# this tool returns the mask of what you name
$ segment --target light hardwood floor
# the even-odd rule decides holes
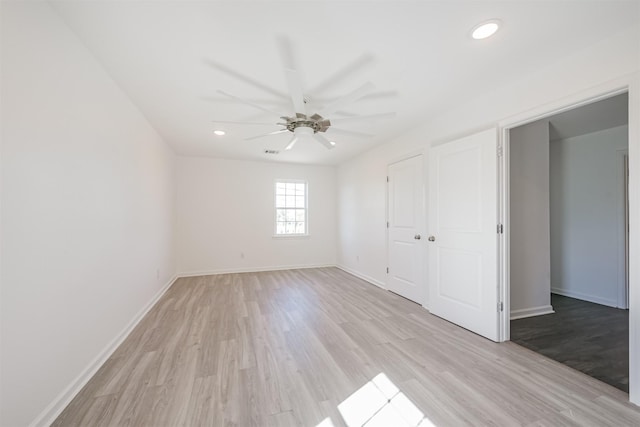
[[[628,403],[628,394],[512,343],[496,344],[429,314],[424,308],[334,268],[192,277],[178,280],[56,420],[54,426],[90,426],[113,425],[150,426],[206,425],[271,426],[345,426],[341,411],[355,425],[422,426],[498,425],[509,426],[640,425],[640,408]]]

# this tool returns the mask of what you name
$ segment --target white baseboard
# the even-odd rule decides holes
[[[537,316],[542,315],[555,313],[551,305],[544,305],[546,306],[534,307],[525,309],[511,310],[510,316],[510,320],[514,320],[524,318]]]
[[[299,269],[322,268],[335,267],[372,284],[386,290],[386,285],[375,279],[344,266],[333,264],[320,264],[316,265],[301,265],[279,266],[275,266],[252,268],[239,268],[229,269],[207,270],[184,272],[178,273],[176,277],[182,278],[202,276],[241,273],[248,273],[272,271],[292,270]]]
[[[278,266],[256,267],[246,267],[227,269],[205,270],[181,272],[176,275],[179,278],[226,274],[239,273],[249,273],[258,272],[275,271],[288,270],[301,269],[318,268],[335,267],[335,264],[317,264],[312,265],[294,265]]]
[[[30,427],[45,426],[50,426],[71,401],[97,372],[98,370],[108,359],[150,310],[171,286],[177,280],[178,276],[174,275],[133,318],[129,323],[94,359],[81,373],[78,377],[67,386],[42,412],[34,421],[30,423]]]
[[[563,289],[551,287],[551,293],[582,300],[594,303],[612,307],[617,308],[617,300],[612,300],[596,296],[570,290]]]
[[[370,283],[379,287],[382,289],[387,290],[386,285],[379,281],[368,276],[351,269],[345,266],[339,265],[334,266],[350,274]]]

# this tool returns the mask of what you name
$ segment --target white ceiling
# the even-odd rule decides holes
[[[628,124],[628,93],[622,94],[576,108],[553,116],[548,119],[550,124],[550,141],[569,138]]]
[[[506,2],[462,1],[298,1],[294,2],[258,1],[75,1],[51,0],[57,11],[178,154],[321,164],[337,164],[387,140],[438,113],[515,80],[632,25],[637,25],[639,1],[513,1]],[[398,113],[394,119],[354,123],[343,128],[374,133],[375,138],[366,139],[326,134],[338,144],[332,151],[316,143],[297,144],[293,150],[273,156],[264,154],[265,149],[283,150],[291,136],[287,133],[245,142],[244,138],[276,130],[279,126],[215,125],[213,120],[270,121],[260,110],[226,99],[216,92],[220,89],[291,116],[293,112],[287,93],[277,37],[288,39],[310,103],[319,107],[371,80],[378,92],[347,107],[340,114]],[[469,32],[476,23],[493,18],[503,20],[503,28],[492,38],[480,42],[469,38]],[[224,129],[228,134],[221,138],[212,134],[214,129]]]

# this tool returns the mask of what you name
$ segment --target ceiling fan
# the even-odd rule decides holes
[[[291,46],[286,38],[280,36],[278,45],[283,61],[285,77],[289,94],[285,97],[290,98],[293,114],[282,114],[253,102],[219,90],[218,93],[235,101],[251,106],[280,119],[274,123],[213,121],[217,123],[250,124],[255,125],[274,125],[282,127],[269,133],[255,136],[245,139],[251,140],[288,132],[294,134],[284,150],[291,150],[298,141],[313,139],[330,150],[337,144],[323,135],[330,128],[335,132],[360,137],[373,137],[371,134],[338,128],[333,125],[349,124],[353,122],[383,119],[394,117],[395,113],[387,113],[355,116],[334,116],[340,109],[364,97],[373,95],[375,87],[371,82],[367,82],[351,92],[319,107],[315,106],[310,102],[312,98],[305,96],[300,77],[294,64]],[[266,86],[223,65],[218,64],[212,61],[207,61],[208,64],[247,83],[281,97],[280,93]],[[365,56],[357,59],[353,64],[333,76],[333,82],[328,81],[320,86],[326,88],[336,80],[344,77],[369,61],[371,57]]]

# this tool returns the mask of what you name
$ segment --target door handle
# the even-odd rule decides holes
[[[428,239],[428,241],[433,242],[435,241],[435,236],[429,236]]]
[[[414,237],[414,239],[419,240],[421,239],[421,235],[420,234],[416,234]]]

